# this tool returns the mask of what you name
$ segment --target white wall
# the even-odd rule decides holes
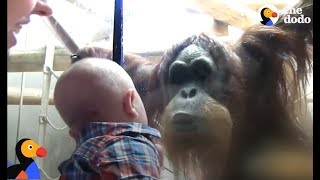
[[[68,132],[68,128],[61,131],[56,131],[48,124],[46,129],[45,144],[43,145],[47,150],[48,154],[44,159],[44,169],[51,178],[55,178],[59,176],[59,172],[57,168],[60,163],[69,157],[75,148],[75,144],[73,140],[69,137]],[[20,123],[19,140],[23,138],[28,138],[32,139],[38,143],[39,120],[40,106],[38,105],[25,105],[22,107],[22,111]],[[7,151],[8,157],[8,161],[14,162],[15,156],[15,149],[19,106],[17,105],[8,105],[8,118],[7,116],[8,123],[8,137]],[[25,88],[34,88],[41,89],[42,85],[42,73],[38,72],[25,73]],[[66,126],[65,125],[54,106],[49,106],[48,111],[48,115],[49,119],[53,122],[55,126],[60,127]],[[8,87],[15,87],[20,88],[21,78],[22,73],[8,73]],[[55,78],[52,78],[51,89],[53,89],[56,82]],[[41,179],[47,179],[42,175]]]

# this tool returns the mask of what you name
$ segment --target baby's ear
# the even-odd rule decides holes
[[[135,118],[138,116],[138,112],[136,110],[134,106],[134,101],[136,97],[135,90],[132,88],[133,89],[129,89],[125,94],[123,98],[123,103],[122,101],[124,113],[125,112],[129,117],[130,118],[134,119]]]

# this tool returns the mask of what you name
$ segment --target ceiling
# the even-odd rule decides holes
[[[235,39],[241,35],[244,29],[253,24],[258,23],[257,16],[257,9],[265,4],[272,4],[279,9],[292,5],[296,0],[226,0],[127,0],[123,0],[124,12],[124,51],[131,52],[160,51],[168,48],[187,37],[202,32],[212,33],[213,19],[218,19],[228,24],[228,38]],[[112,47],[113,16],[114,10],[114,0],[48,0],[54,11],[53,15],[62,26],[71,36],[74,41],[81,47],[85,45],[94,43],[106,47]],[[62,46],[41,18],[34,16],[31,23],[18,34],[18,45],[11,49],[32,49],[44,47],[49,42],[57,46]]]

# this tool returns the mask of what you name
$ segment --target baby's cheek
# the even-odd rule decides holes
[[[80,139],[80,135],[79,132],[71,128],[70,127],[69,134],[77,143],[78,143]]]
[[[35,6],[37,2],[37,0],[7,0],[8,4],[7,8],[8,12],[8,29],[9,29],[13,28],[16,23],[24,17],[28,16],[31,12]]]

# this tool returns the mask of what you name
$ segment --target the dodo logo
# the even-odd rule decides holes
[[[38,179],[40,180],[40,173],[37,165],[32,158],[35,157],[45,157],[47,153],[46,149],[40,146],[32,140],[30,139],[24,138],[26,139],[22,139],[17,143],[15,148],[17,157],[21,164],[17,164],[13,165],[12,164],[8,162],[7,173],[7,179]]]
[[[284,20],[285,23],[294,23],[292,24],[299,23],[297,24],[309,23],[311,22],[311,18],[309,17],[305,17],[302,11],[302,8],[293,8],[289,9],[286,13],[286,16]]]
[[[270,26],[274,25],[278,20],[279,18],[279,16],[277,8],[272,5],[265,5],[259,9],[260,15],[262,19],[262,21],[260,21],[263,25]]]

